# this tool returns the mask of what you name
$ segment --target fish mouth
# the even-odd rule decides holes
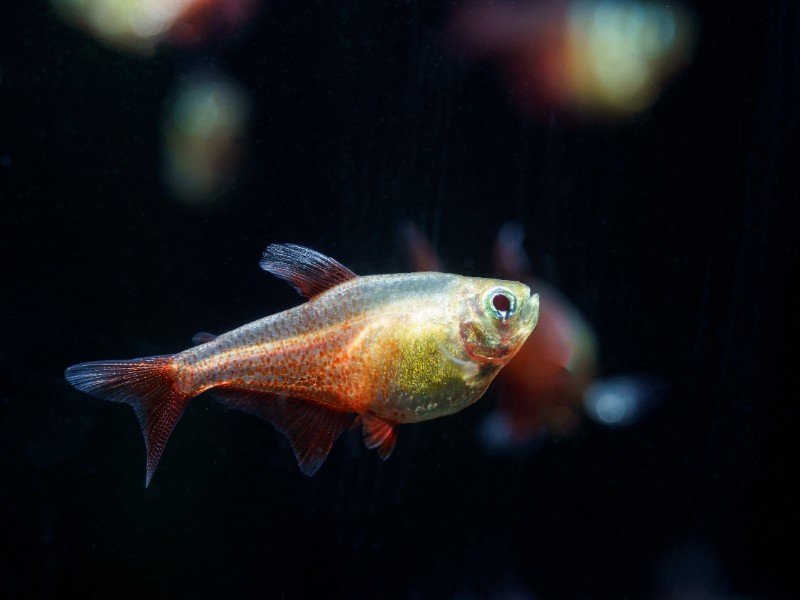
[[[523,309],[523,314],[520,315],[523,319],[527,327],[526,328],[525,337],[530,334],[538,323],[540,307],[540,301],[539,294],[531,291]]]
[[[519,350],[537,325],[539,317],[539,312],[540,302],[538,293],[531,293],[521,310],[519,316],[519,323],[516,331],[505,344],[513,355]]]

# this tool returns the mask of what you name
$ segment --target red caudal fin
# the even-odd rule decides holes
[[[358,277],[352,271],[334,259],[308,248],[294,244],[271,244],[264,251],[260,265],[262,269],[288,282],[304,297],[311,298],[346,281]]]
[[[220,387],[213,390],[212,395],[225,406],[257,416],[269,422],[289,439],[297,460],[300,471],[310,477],[321,467],[337,438],[353,424],[354,414],[339,412],[308,401],[265,393],[255,393]]]
[[[132,407],[139,421],[145,440],[147,456],[145,486],[149,485],[170,434],[192,395],[179,392],[176,385],[174,364],[171,356],[156,356],[131,360],[91,362],[70,366],[65,373],[66,380],[77,389],[107,401],[125,403]]]
[[[365,446],[370,449],[375,449],[380,457],[385,460],[391,455],[396,444],[396,434],[393,425],[379,418],[367,415],[362,416],[362,427]]]

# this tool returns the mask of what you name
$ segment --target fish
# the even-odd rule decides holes
[[[246,25],[255,15],[261,0],[150,0],[50,0],[53,9],[67,24],[81,29],[94,38],[111,47],[152,58],[162,43],[184,48],[191,48],[232,37]]]
[[[550,119],[554,113],[562,117],[559,121],[581,125],[592,121],[609,122],[629,118],[652,107],[669,83],[690,61],[695,44],[697,29],[693,12],[676,2],[669,3],[634,0],[538,0],[534,2],[472,0],[454,5],[445,34],[456,55],[467,61],[492,61],[501,72],[507,83],[509,100],[528,116]]]
[[[523,248],[524,233],[518,223],[507,223],[499,230],[494,249],[494,273],[515,273],[530,283],[539,286],[543,307],[542,316],[536,336],[531,338],[522,350],[523,354],[509,367],[514,369],[499,382],[497,411],[484,422],[483,434],[486,441],[496,446],[521,446],[543,435],[566,435],[577,429],[584,410],[583,400],[588,387],[598,378],[599,364],[599,345],[593,328],[580,311],[555,287],[532,274],[529,259]]]
[[[188,206],[207,207],[219,202],[236,178],[240,167],[247,153],[246,146],[247,133],[252,104],[250,94],[232,79],[217,71],[193,71],[178,84],[171,100],[167,102],[161,129],[162,141],[162,180],[172,197]]]
[[[223,405],[265,419],[290,440],[301,473],[311,476],[320,468],[337,438],[346,430],[360,426],[365,446],[387,460],[396,446],[398,424],[419,422],[454,414],[477,401],[504,365],[516,354],[535,327],[539,317],[539,298],[527,285],[517,282],[440,273],[420,273],[359,276],[333,258],[297,244],[270,244],[262,254],[261,268],[289,283],[309,301],[217,336],[205,332],[195,335],[194,346],[176,354],[124,360],[87,362],[67,367],[65,377],[73,387],[101,399],[131,405],[139,421],[146,445],[145,487],[149,485],[173,429],[191,399],[207,391]]]
[[[498,376],[495,388],[497,407],[482,423],[480,434],[484,442],[495,451],[516,450],[536,443],[547,437],[558,437],[570,434],[577,430],[584,415],[604,426],[625,426],[635,423],[659,398],[666,388],[664,382],[656,375],[642,374],[619,375],[606,378],[599,378],[599,344],[592,326],[579,310],[555,287],[532,274],[530,260],[523,247],[524,233],[519,223],[509,222],[500,229],[493,252],[494,275],[518,279],[536,290],[540,297],[540,316],[536,329]],[[439,270],[443,267],[439,254],[419,229],[414,224],[407,224],[400,230],[407,260],[415,271]]]

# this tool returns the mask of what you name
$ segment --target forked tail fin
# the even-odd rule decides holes
[[[169,437],[193,394],[187,394],[178,390],[175,365],[172,356],[156,356],[130,360],[89,362],[75,365],[65,369],[66,380],[77,389],[104,400],[129,404],[136,414],[144,436],[147,454],[145,486],[149,485]]]

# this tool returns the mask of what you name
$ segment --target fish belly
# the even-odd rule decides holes
[[[420,326],[412,321],[405,321],[387,329],[386,336],[367,336],[361,354],[371,357],[371,396],[366,403],[371,413],[391,422],[406,423],[423,421],[455,413],[477,400],[488,385],[483,376],[465,368],[463,362],[454,360],[447,347],[452,337],[446,324],[431,323]]]

